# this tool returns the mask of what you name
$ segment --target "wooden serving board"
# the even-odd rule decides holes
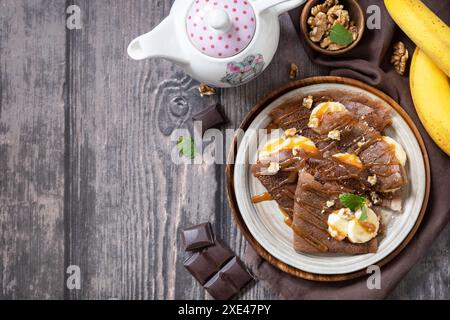
[[[247,115],[239,128],[245,131],[259,114],[263,110],[280,97],[292,90],[316,84],[324,84],[324,83],[348,85],[362,89],[374,95],[388,103],[403,119],[407,124],[416,138],[422,154],[425,170],[425,194],[423,203],[418,217],[413,227],[405,239],[388,255],[379,261],[377,265],[381,267],[396,257],[410,241],[416,232],[421,222],[428,204],[430,189],[430,169],[428,157],[424,142],[412,120],[399,104],[382,92],[374,88],[359,81],[347,78],[328,76],[322,77],[314,77],[293,82],[274,91],[253,107]],[[257,252],[260,256],[279,269],[292,275],[310,280],[319,281],[339,281],[352,279],[366,274],[366,270],[362,269],[354,272],[342,274],[319,274],[308,272],[292,266],[277,258],[262,246],[255,238],[250,231],[244,220],[236,199],[234,180],[234,172],[235,166],[229,163],[235,163],[238,148],[237,141],[237,137],[235,137],[230,149],[226,169],[226,184],[228,201],[234,220],[247,240]]]

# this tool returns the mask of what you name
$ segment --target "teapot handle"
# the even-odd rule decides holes
[[[261,14],[267,10],[271,8],[274,8],[277,12],[279,14],[286,12],[295,8],[303,4],[307,0],[256,0],[258,1],[253,1],[254,8],[256,15]]]

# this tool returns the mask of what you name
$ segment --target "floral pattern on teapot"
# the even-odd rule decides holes
[[[264,68],[265,62],[261,53],[256,55],[251,55],[247,57],[241,62],[232,62],[228,63],[227,68],[226,75],[221,80],[222,82],[233,86],[242,84],[254,78],[260,74]]]

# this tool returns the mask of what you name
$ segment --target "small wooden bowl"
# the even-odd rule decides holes
[[[364,12],[359,4],[356,0],[340,0],[339,4],[344,5],[344,9],[349,11],[350,18],[355,22],[358,29],[358,38],[350,45],[340,50],[332,51],[325,49],[320,47],[320,45],[312,41],[309,36],[310,29],[307,23],[308,18],[311,16],[311,8],[315,6],[324,2],[326,0],[309,0],[305,5],[301,13],[300,22],[300,27],[308,45],[318,52],[327,55],[333,56],[342,54],[347,52],[351,50],[359,43],[362,38],[365,28],[365,17]]]

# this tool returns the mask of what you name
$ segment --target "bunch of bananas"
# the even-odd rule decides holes
[[[385,5],[393,19],[406,34],[413,40],[417,47],[411,63],[410,76],[410,86],[415,108],[425,128],[437,145],[450,156],[450,84],[449,80],[450,74],[450,28],[419,0],[384,0]]]

